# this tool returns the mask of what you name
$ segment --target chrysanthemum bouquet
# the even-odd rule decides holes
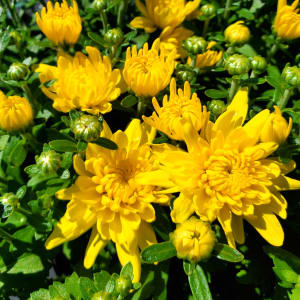
[[[120,0],[24,1],[0,0],[0,217],[0,299],[60,300],[185,299],[300,299],[300,260],[299,256],[300,208],[296,190],[300,189],[299,173],[295,167],[299,158],[300,90],[300,59],[299,55],[300,19],[297,0],[292,3],[282,0],[275,3],[256,0],[250,1]]]

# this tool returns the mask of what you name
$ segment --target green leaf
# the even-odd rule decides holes
[[[292,300],[299,300],[300,298],[300,287],[296,287],[298,288],[292,289],[291,294],[289,294],[289,299]]]
[[[243,8],[239,10],[238,13],[239,18],[244,18],[249,20],[253,20],[254,19],[254,15],[249,9]]]
[[[232,248],[225,244],[217,243],[216,242],[213,253],[218,259],[224,260],[230,262],[239,262],[243,260],[244,258],[244,256],[237,250]]]
[[[0,137],[0,151],[3,151],[4,150],[6,145],[8,141],[10,136],[8,135],[4,135]]]
[[[19,189],[18,189],[16,193],[16,197],[19,199],[21,199],[25,196],[27,189],[26,185],[21,186]]]
[[[213,89],[208,89],[205,91],[205,95],[208,97],[213,98],[227,98],[228,94],[228,91],[225,91]]]
[[[53,174],[49,175],[36,175],[30,179],[27,183],[28,188],[29,187],[32,187],[37,185],[49,179],[57,177],[57,175],[56,174]]]
[[[34,165],[30,165],[25,168],[24,170],[30,177],[34,177],[33,176],[38,174],[42,171],[41,170],[35,163]]]
[[[128,96],[124,98],[121,102],[121,104],[123,107],[128,108],[134,106],[138,101],[137,97],[136,97],[133,95],[128,95]]]
[[[44,289],[40,289],[40,290],[34,292],[30,294],[30,300],[51,300],[50,294],[48,290]]]
[[[18,257],[17,261],[13,267],[6,273],[11,274],[16,274],[20,273],[25,274],[31,274],[39,272],[44,270],[44,267],[40,258],[38,255],[31,253],[25,253]]]
[[[124,266],[122,268],[120,274],[121,277],[127,277],[131,279],[132,282],[134,276],[133,275],[133,268],[131,262],[129,262]]]
[[[253,56],[257,55],[257,53],[253,47],[252,46],[248,44],[244,44],[242,47],[238,48],[238,52],[244,55],[249,56]]]
[[[280,90],[282,89],[282,85],[281,74],[279,70],[276,66],[270,65],[268,65],[267,70],[268,75],[267,78],[268,83],[275,88],[279,89]]]
[[[107,48],[107,45],[104,40],[101,36],[97,34],[92,32],[88,32],[88,37],[100,45],[105,48],[106,46]]]
[[[94,283],[96,288],[100,291],[100,290],[104,290],[106,285],[110,278],[110,274],[109,273],[105,271],[102,271],[98,273],[95,273],[93,277],[94,279]]]
[[[73,274],[65,279],[65,285],[66,289],[69,293],[71,295],[76,299],[74,300],[80,300],[82,297],[81,290],[79,284],[79,279],[78,275],[74,272]]]
[[[72,166],[73,158],[73,153],[71,152],[66,152],[62,154],[62,158],[61,167],[64,169],[68,169]]]
[[[93,141],[93,143],[94,143],[105,148],[112,150],[116,150],[118,149],[118,145],[112,141],[106,138],[102,137],[101,137],[96,140],[98,141]]]
[[[74,121],[79,118],[80,118],[81,114],[79,111],[75,110],[71,110],[69,113],[70,118],[73,122]]]
[[[188,277],[189,283],[194,299],[208,300],[212,300],[212,298],[207,280],[204,272],[200,265],[197,265],[194,269],[192,273]]]
[[[4,52],[4,51],[7,47],[9,45],[10,39],[11,38],[9,32],[9,30],[4,30],[0,35],[0,53]]]
[[[254,13],[265,5],[265,3],[264,3],[260,0],[253,0],[252,6],[250,8],[250,12]]]
[[[25,160],[27,155],[27,151],[24,147],[24,140],[22,140],[18,142],[18,143],[13,149],[10,154],[9,158],[9,162],[15,165],[16,166],[21,166]]]
[[[143,262],[148,263],[160,262],[168,259],[174,257],[177,253],[175,248],[171,241],[166,241],[168,242],[157,243],[159,244],[154,244],[144,249],[141,254],[141,259],[142,257]]]
[[[56,297],[62,297],[64,299],[70,299],[69,294],[67,291],[65,286],[61,283],[56,281],[57,282],[54,282],[52,286],[49,287],[49,292],[52,300],[53,299]]]
[[[114,274],[111,276],[105,287],[105,291],[109,293],[113,293],[114,290],[116,285],[116,277],[114,276],[113,275],[116,275],[118,278],[118,275],[116,274]]]
[[[88,300],[90,300],[92,296],[97,290],[92,280],[88,278],[84,277],[82,277],[79,279],[79,283],[80,289],[83,299]]]
[[[50,142],[49,141],[50,148],[56,151],[61,152],[77,152],[77,145],[74,143],[70,141],[66,140],[54,140]]]

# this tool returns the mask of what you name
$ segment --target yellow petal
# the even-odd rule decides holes
[[[66,189],[62,189],[56,192],[55,194],[56,198],[57,198],[61,200],[70,200],[72,199],[72,195],[80,191],[78,187],[74,184],[72,186]]]
[[[243,225],[243,218],[234,214],[232,214],[232,218],[231,225],[233,233],[234,238],[237,243],[242,244],[245,242],[244,228]]]
[[[171,217],[174,223],[181,223],[188,219],[193,213],[194,211],[194,205],[192,199],[192,195],[184,192],[181,192],[178,198],[176,199],[175,200],[173,204],[173,208],[171,212]]]
[[[300,181],[286,176],[280,176],[272,181],[276,189],[280,191],[300,189]]]
[[[165,188],[169,188],[174,187],[174,183],[169,179],[168,173],[162,170],[156,170],[156,171],[140,173],[135,177],[135,180],[138,184],[143,185],[151,185],[160,186]]]
[[[148,223],[144,221],[142,221],[137,235],[138,235],[138,245],[141,250],[155,243],[157,243],[156,237],[153,229],[151,225]]]
[[[232,220],[232,214],[230,210],[227,206],[224,206],[219,212],[218,219],[223,229],[227,239],[227,241],[230,247],[235,248],[235,241],[232,229],[232,224],[231,226]]]
[[[75,155],[73,158],[73,166],[75,170],[78,175],[86,176],[90,176],[91,175],[90,173],[86,171],[85,167],[84,162],[78,155]]]
[[[141,123],[139,119],[133,119],[126,128],[125,133],[128,139],[128,149],[135,149],[139,146],[141,141],[142,133]]]
[[[140,28],[145,30],[146,32],[151,33],[155,31],[156,29],[155,25],[153,24],[151,20],[145,17],[136,17],[130,22],[129,26],[133,27],[134,28]]]

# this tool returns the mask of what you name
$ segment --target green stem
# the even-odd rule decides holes
[[[10,242],[12,242],[15,238],[4,230],[5,229],[0,228],[0,237],[1,237],[7,241]]]
[[[190,64],[191,68],[193,68],[194,69],[196,65],[196,60],[197,56],[196,55],[192,55],[191,58],[191,63]]]
[[[26,82],[21,85],[23,86],[21,86],[28,100],[32,106],[35,113],[36,111],[37,113],[38,108],[38,104],[36,100],[31,92],[31,91],[28,86]]]
[[[229,16],[230,9],[232,4],[232,0],[226,0],[226,3],[224,13],[224,18],[226,21]]]
[[[209,18],[205,20],[203,29],[202,33],[202,37],[205,38],[207,33],[208,28],[210,20]]]
[[[294,88],[289,88],[291,89],[286,89],[283,94],[281,98],[279,99],[278,103],[278,107],[281,109],[285,108],[291,95],[292,95],[293,89]]]
[[[239,80],[234,78],[232,78],[232,80],[229,92],[228,99],[227,98],[228,102],[229,104],[232,100],[235,94],[239,87]]]
[[[276,41],[274,45],[273,45],[267,58],[267,61],[270,62],[273,57],[276,53],[278,49],[278,45]]]
[[[19,207],[15,210],[21,213],[27,217],[29,216],[30,218],[33,214],[31,212],[21,207]]]
[[[106,33],[108,29],[108,25],[107,16],[104,10],[102,9],[100,12],[101,20],[103,25],[104,33]]]
[[[121,28],[123,27],[124,23],[124,17],[127,11],[128,5],[128,0],[123,0],[120,4],[119,6],[117,20],[117,26]]]

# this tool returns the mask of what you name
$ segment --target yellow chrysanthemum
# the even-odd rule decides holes
[[[40,64],[36,71],[40,73],[39,76],[41,83],[45,83],[55,79],[53,84],[48,88],[45,86],[42,87],[43,92],[54,101],[53,106],[56,109],[63,112],[68,112],[73,109],[79,109],[94,114],[105,113],[110,112],[112,108],[110,102],[116,99],[120,94],[120,89],[118,86],[121,77],[119,69],[112,70],[110,59],[105,56],[102,58],[99,50],[94,47],[86,47],[88,57],[79,52],[76,53],[74,58],[66,54],[64,54],[58,57],[57,67],[51,66],[44,64]]]
[[[175,51],[176,53],[175,59],[184,58],[187,56],[187,52],[183,49],[182,45],[182,41],[193,35],[193,31],[186,29],[182,27],[173,28],[169,26],[164,29],[160,35],[160,41],[161,41],[160,45],[161,49],[163,46],[167,55]]]
[[[176,82],[174,78],[172,78],[170,86],[170,95],[169,100],[167,95],[164,96],[162,106],[160,107],[156,98],[153,98],[152,102],[155,110],[152,115],[153,116],[147,117],[143,116],[144,122],[150,125],[168,135],[171,139],[178,140],[183,140],[184,137],[182,127],[184,120],[190,120],[197,131],[198,131],[206,125],[209,118],[209,114],[207,111],[206,106],[202,106],[200,100],[194,92],[191,98],[191,89],[188,81],[185,82],[184,87],[184,92],[181,88],[176,91]]]
[[[287,0],[278,0],[277,12],[274,23],[274,29],[279,37],[283,38],[284,39],[295,39],[300,37],[300,14],[298,14],[299,9],[297,9],[298,4],[300,0],[295,0],[291,5],[287,5]]]
[[[219,51],[209,50],[217,43],[214,41],[212,41],[208,43],[207,50],[202,54],[198,54],[196,58],[196,62],[195,67],[197,67],[201,69],[214,66],[217,62],[219,62],[223,55],[223,51]],[[187,61],[188,64],[191,64],[192,61],[190,57],[189,57]]]
[[[16,96],[12,96],[6,97],[4,93],[0,90],[0,128],[7,131],[13,131],[23,129],[31,123],[33,119],[33,111],[31,106],[27,99],[22,97]]]
[[[243,218],[247,221],[271,244],[277,246],[283,245],[284,233],[276,215],[286,219],[286,211],[287,203],[280,191],[300,188],[300,182],[284,175],[296,167],[293,161],[286,166],[274,158],[267,158],[277,149],[278,144],[273,142],[259,143],[260,131],[270,113],[267,109],[262,111],[243,126],[242,125],[246,117],[248,108],[248,91],[244,89],[238,92],[226,111],[217,120],[214,124],[210,122],[206,129],[206,139],[202,138],[193,126],[188,122],[183,126],[184,136],[188,151],[182,150],[174,146],[166,144],[154,146],[154,153],[161,164],[162,171],[143,173],[138,181],[141,184],[150,183],[153,179],[159,185],[167,188],[166,192],[180,192],[179,198],[175,199],[171,216],[174,222],[182,223],[195,213],[202,219],[211,221],[218,219],[225,233],[230,246],[235,248],[235,241],[242,244],[244,240]]]
[[[79,15],[77,2],[73,0],[73,6],[68,6],[67,0],[63,0],[61,4],[59,2],[55,2],[54,8],[52,5],[51,1],[47,1],[47,10],[44,6],[41,11],[41,16],[36,12],[36,21],[38,25],[42,32],[46,35],[48,39],[57,44],[64,44],[62,43],[72,44],[76,43],[82,30],[81,21],[80,15]]]
[[[244,25],[244,21],[238,21],[230,25],[226,28],[224,32],[225,38],[226,41],[233,45],[240,45],[245,43],[249,41],[250,37],[250,31],[248,27]]]
[[[127,84],[134,92],[138,96],[155,96],[169,84],[174,69],[175,61],[175,50],[167,56],[163,47],[160,51],[160,40],[156,39],[153,44],[151,49],[148,51],[148,43],[144,44],[143,48],[138,51],[135,44],[130,50],[130,47],[127,48],[125,66],[124,64],[123,75],[124,79]]]
[[[194,11],[200,5],[200,0],[195,0],[187,2],[187,4],[185,0],[146,0],[146,6],[139,0],[135,0],[136,4],[141,13],[145,16],[143,17],[136,17],[130,22],[130,26],[136,28],[143,28],[145,31],[150,33],[155,31],[158,27],[163,29],[169,26],[174,28],[180,25],[184,21],[185,17]]]
[[[90,239],[85,253],[84,266],[90,269],[101,249],[111,240],[115,243],[118,256],[122,266],[130,261],[133,265],[134,281],[139,281],[141,269],[140,250],[156,242],[155,234],[149,223],[155,221],[155,212],[151,202],[167,203],[170,199],[165,195],[158,195],[156,187],[140,185],[134,179],[139,173],[152,170],[157,168],[157,164],[151,153],[150,144],[156,132],[145,124],[141,125],[139,119],[134,119],[124,132],[120,130],[112,134],[106,122],[101,135],[112,140],[118,145],[118,150],[113,151],[94,144],[88,144],[85,162],[77,154],[74,158],[74,168],[79,176],[74,184],[69,188],[57,192],[56,196],[63,200],[71,200],[67,206],[67,210],[46,242],[46,248],[51,249],[67,241],[75,239],[92,227]]]

